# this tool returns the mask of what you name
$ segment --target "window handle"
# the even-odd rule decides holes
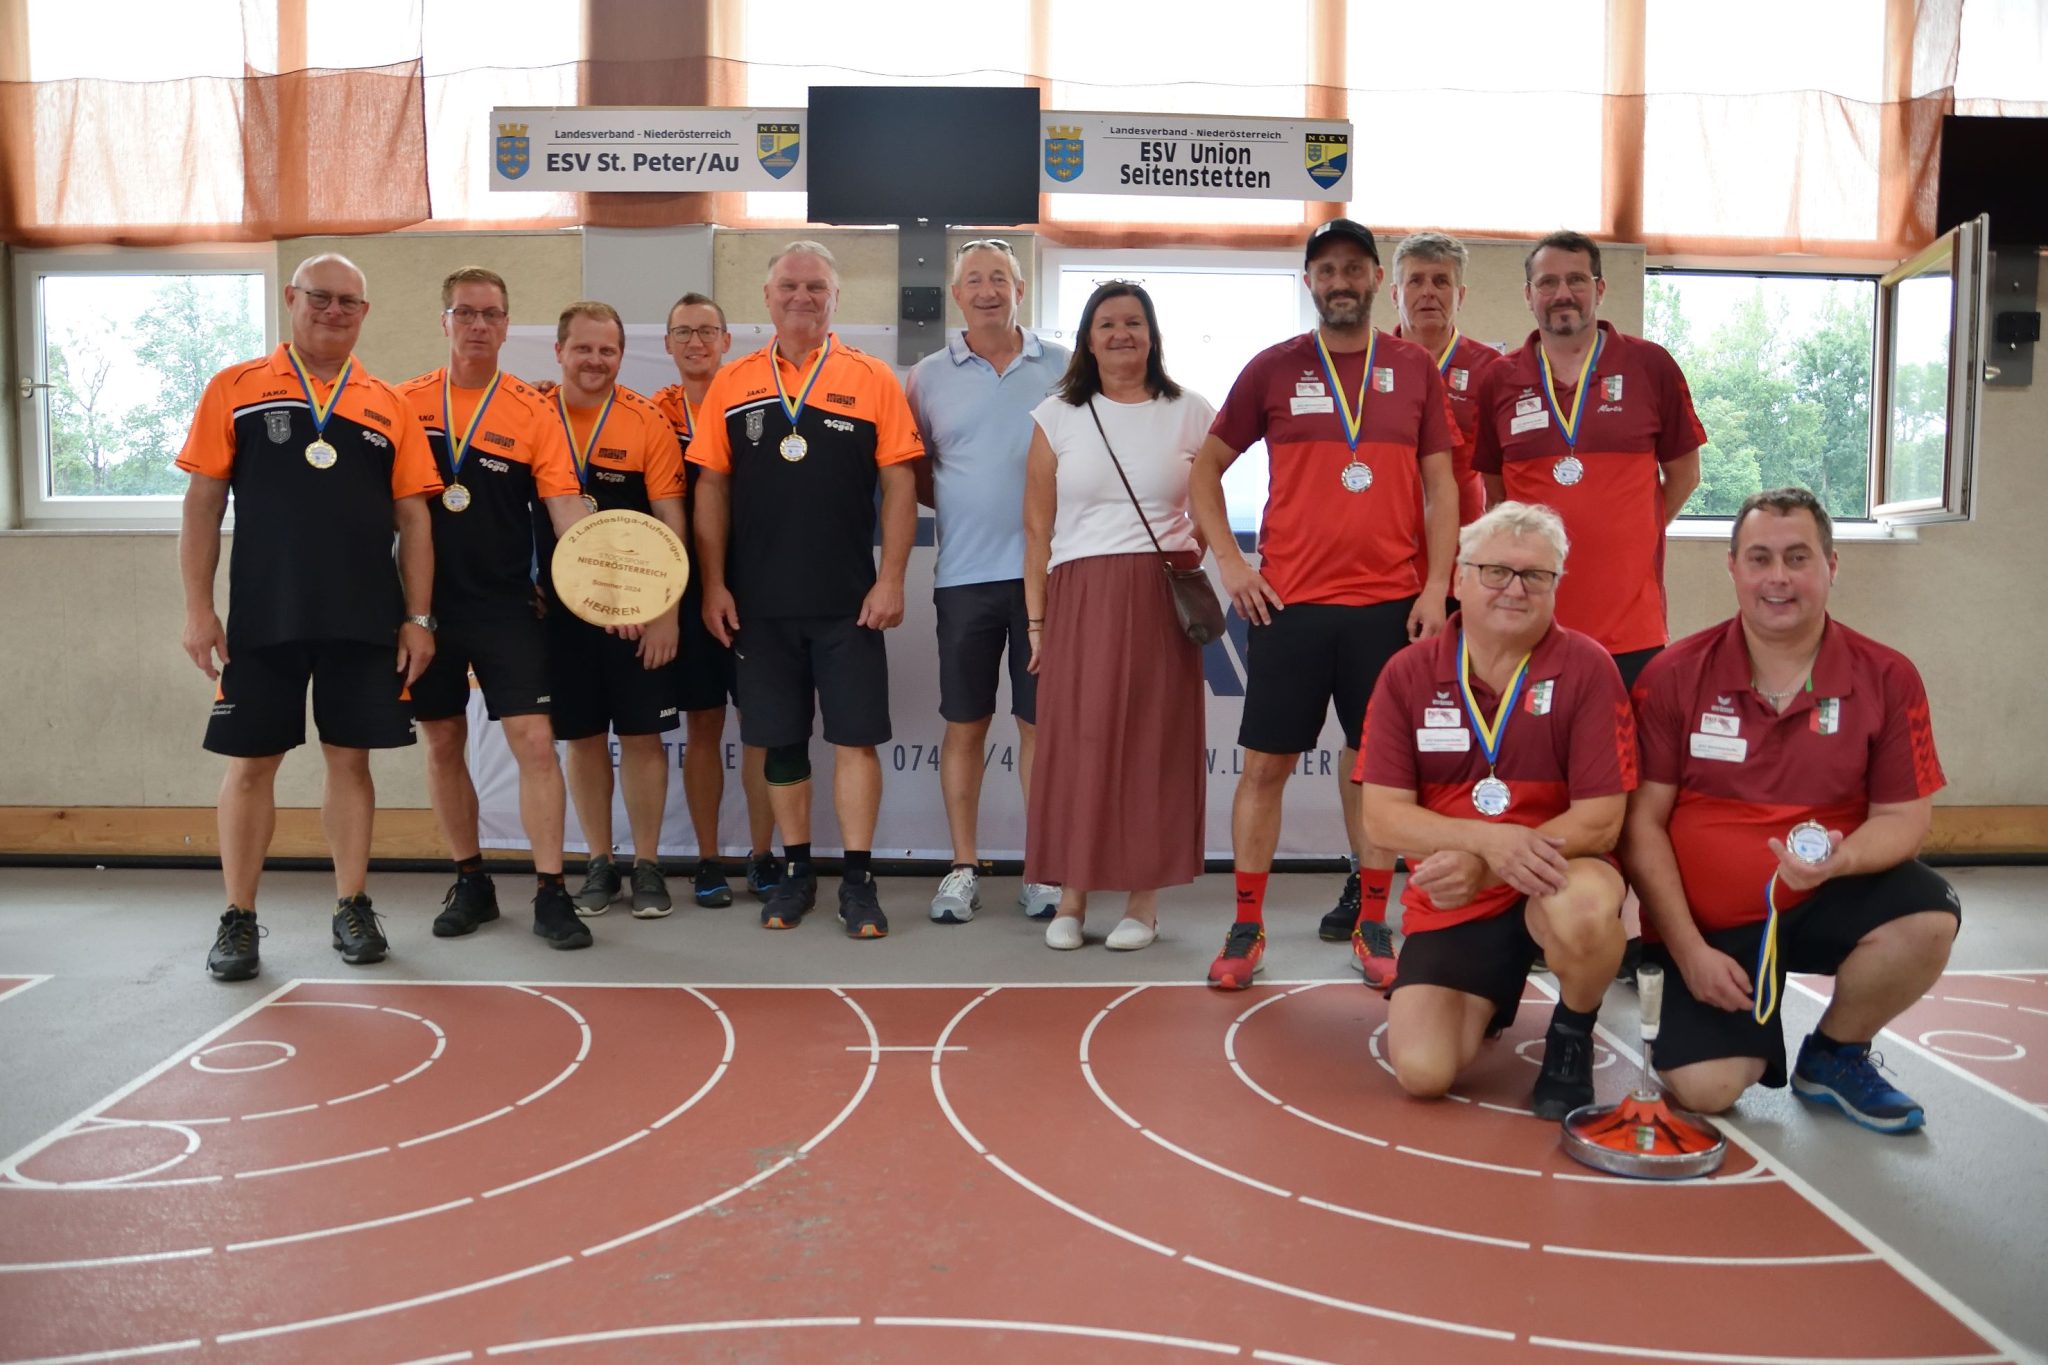
[[[17,382],[17,386],[19,398],[25,401],[31,398],[35,390],[52,388],[51,384],[35,381],[27,376],[20,376]]]

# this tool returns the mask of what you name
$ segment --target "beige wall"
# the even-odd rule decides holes
[[[182,655],[175,537],[166,534],[0,533],[0,687],[11,701],[0,713],[0,806],[211,805],[221,763],[197,748],[211,686]],[[2031,602],[2048,566],[2048,542],[2030,509],[2048,505],[2048,468],[2040,458],[2041,432],[2048,429],[2048,378],[2027,389],[1986,392],[1976,522],[1924,531],[1919,543],[1845,544],[1836,607],[1842,619],[1909,652],[1927,678],[1950,787],[1943,800],[1957,804],[2048,804],[2048,766],[2037,699],[2048,671],[2048,633],[2032,626],[2040,611],[2004,605],[2015,596]],[[419,235],[281,243],[280,274],[319,249],[342,249],[367,270],[373,306],[360,352],[374,371],[399,379],[440,361],[437,283],[448,270],[474,261],[502,271],[512,284],[514,320],[543,323],[580,290],[580,255],[574,233],[459,236]],[[887,232],[819,232],[839,257],[846,284],[842,314],[846,321],[885,322],[895,313],[895,242]],[[1519,341],[1531,325],[1520,299],[1520,247],[1476,244],[1466,330],[1487,340]],[[1719,545],[1678,540],[1669,553],[1673,629],[1690,632],[1732,611]],[[768,255],[789,235],[721,233],[716,256],[718,292],[738,321],[761,319],[760,284]],[[1627,330],[1639,324],[1643,262],[1639,251],[1609,251],[1606,316]],[[406,749],[375,760],[383,805],[425,806],[418,751]],[[303,750],[285,763],[279,794],[284,805],[317,805],[320,764]],[[12,486],[8,425],[0,420],[0,461]]]

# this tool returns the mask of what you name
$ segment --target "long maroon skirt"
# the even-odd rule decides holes
[[[1090,557],[1064,562],[1050,573],[1037,696],[1037,739],[1026,838],[1026,879],[1086,890],[1137,891],[1190,883],[1203,872],[1206,783],[1205,706],[1200,650],[1180,631],[1158,555],[1141,553]],[[1181,568],[1199,562],[1194,551],[1172,555]]]

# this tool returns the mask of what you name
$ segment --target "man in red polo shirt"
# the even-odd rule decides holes
[[[1462,277],[1470,256],[1462,241],[1443,233],[1427,231],[1411,234],[1398,245],[1393,260],[1393,299],[1400,322],[1393,334],[1421,345],[1436,361],[1459,436],[1452,456],[1458,486],[1460,526],[1469,525],[1487,505],[1483,480],[1471,465],[1479,415],[1475,397],[1486,371],[1501,360],[1501,352],[1460,332],[1457,322],[1467,291]]]
[[[1531,1103],[1539,1118],[1558,1119],[1592,1099],[1592,1033],[1599,1007],[1624,948],[1619,912],[1625,886],[1612,858],[1636,770],[1632,717],[1617,669],[1596,642],[1553,621],[1568,543],[1560,519],[1548,509],[1508,501],[1462,530],[1456,587],[1461,609],[1440,636],[1405,649],[1382,674],[1366,718],[1366,744],[1352,778],[1363,785],[1364,818],[1374,845],[1403,852],[1411,868],[1403,896],[1405,938],[1389,1000],[1388,1055],[1402,1089],[1421,1099],[1443,1095],[1483,1043],[1513,1022],[1534,955],[1541,949],[1560,986]]]
[[[1231,814],[1237,905],[1226,940],[1207,977],[1220,990],[1249,987],[1264,953],[1263,899],[1278,838],[1284,787],[1302,752],[1315,747],[1333,700],[1345,735],[1339,785],[1354,867],[1336,908],[1324,917],[1319,932],[1326,941],[1351,940],[1369,981],[1383,986],[1393,970],[1393,948],[1384,918],[1394,859],[1363,840],[1355,790],[1344,780],[1358,749],[1365,702],[1383,665],[1407,643],[1441,631],[1457,532],[1457,493],[1450,453],[1457,439],[1433,355],[1372,327],[1371,308],[1384,276],[1371,232],[1359,223],[1340,218],[1315,228],[1307,243],[1303,278],[1320,315],[1317,329],[1262,351],[1242,371],[1191,468],[1190,507],[1218,562],[1224,587],[1250,628],[1239,744],[1246,751]],[[1259,531],[1260,568],[1248,564],[1229,525],[1221,479],[1241,452],[1262,439],[1268,448],[1269,492]]]
[[[1720,1113],[1754,1083],[1786,1085],[1784,1039],[1774,1008],[1788,971],[1834,974],[1834,998],[1800,1051],[1790,1084],[1804,1099],[1835,1104],[1856,1122],[1883,1132],[1907,1132],[1925,1121],[1921,1107],[1886,1078],[1869,1046],[1878,1031],[1926,992],[1946,966],[1961,911],[1954,889],[1916,857],[1931,826],[1932,795],[1944,785],[1921,678],[1906,657],[1829,619],[1827,603],[1836,568],[1830,519],[1812,492],[1785,487],[1749,496],[1735,518],[1729,562],[1739,615],[1678,642],[1645,670],[1635,689],[1644,778],[1629,812],[1623,853],[1648,917],[1647,959],[1670,966],[1656,1060],[1673,1095],[1688,1108]]]
[[[1560,513],[1577,554],[1574,573],[1562,586],[1556,608],[1559,622],[1590,635],[1612,654],[1629,684],[1668,639],[1663,574],[1665,530],[1699,482],[1699,447],[1706,441],[1681,370],[1662,347],[1596,320],[1605,288],[1598,245],[1582,233],[1556,232],[1540,240],[1525,260],[1525,297],[1538,325],[1523,345],[1482,376],[1474,402],[1478,421],[1472,463],[1487,483],[1489,503],[1508,499],[1551,506]]]

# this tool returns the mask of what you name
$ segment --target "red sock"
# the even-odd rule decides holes
[[[1393,876],[1392,869],[1360,868],[1360,906],[1359,923],[1370,922],[1385,923]]]
[[[1247,922],[1263,924],[1263,901],[1270,872],[1255,873],[1239,871],[1235,873],[1236,903],[1234,922]]]

